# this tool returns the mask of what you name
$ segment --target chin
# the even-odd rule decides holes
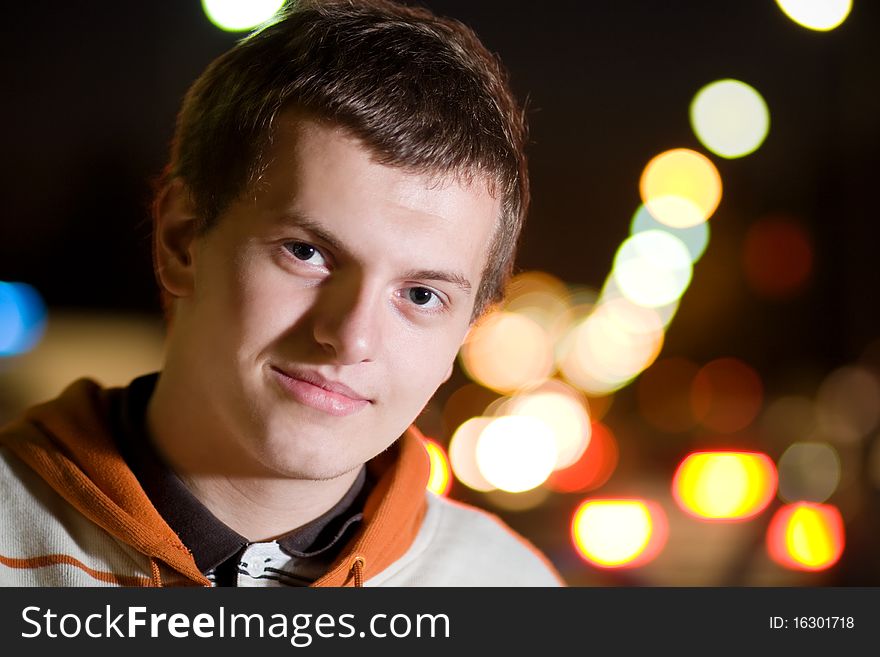
[[[359,466],[362,462],[351,462],[356,458],[351,452],[350,448],[343,448],[342,453],[328,445],[318,445],[306,442],[301,435],[293,446],[289,438],[270,442],[257,456],[257,460],[262,463],[265,469],[284,478],[307,480],[328,480],[336,478]]]

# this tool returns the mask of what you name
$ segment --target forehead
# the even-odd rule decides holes
[[[395,237],[416,247],[440,254],[453,246],[466,256],[483,256],[498,221],[500,204],[486,178],[464,179],[460,176],[417,172],[377,162],[372,152],[346,129],[335,124],[304,118],[293,113],[279,115],[265,159],[267,164],[256,186],[253,200],[267,219],[279,221],[287,217],[303,217],[326,226],[345,241],[349,233],[356,242],[371,233]]]

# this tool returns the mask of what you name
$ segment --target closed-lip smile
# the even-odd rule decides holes
[[[340,382],[330,380],[314,371],[295,368],[282,368],[272,364],[270,368],[278,382],[286,392],[299,402],[330,414],[340,416],[349,415],[362,409],[373,402],[369,398]]]

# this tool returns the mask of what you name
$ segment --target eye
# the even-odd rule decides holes
[[[289,242],[284,245],[287,250],[296,258],[311,265],[320,266],[324,266],[327,264],[321,252],[315,247],[309,244],[302,242]]]
[[[443,303],[439,296],[435,292],[428,288],[418,286],[409,288],[405,292],[406,298],[414,304],[421,307],[432,309],[442,308]]]

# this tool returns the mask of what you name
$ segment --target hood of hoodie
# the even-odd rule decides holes
[[[157,512],[118,450],[111,429],[110,410],[124,392],[121,388],[105,389],[89,379],[80,379],[71,385],[56,399],[31,408],[21,418],[0,429],[0,443],[12,451],[79,512],[116,538],[153,560],[160,561],[183,576],[194,585],[210,586],[209,582],[199,570],[189,550]],[[393,446],[370,461],[367,466],[376,484],[365,503],[363,523],[347,546],[325,574],[313,586],[359,585],[391,565],[407,551],[419,530],[426,508],[425,491],[430,469],[423,438],[415,427],[411,427]]]

